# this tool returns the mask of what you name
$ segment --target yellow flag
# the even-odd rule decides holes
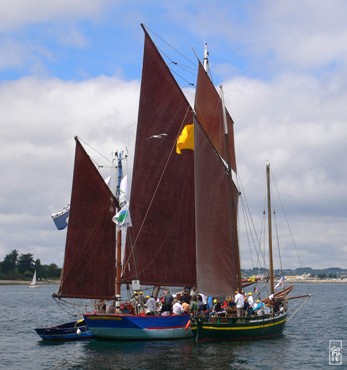
[[[177,140],[176,147],[176,152],[177,154],[181,154],[181,150],[184,149],[189,149],[194,150],[194,126],[193,124],[189,124],[184,127],[180,135]]]

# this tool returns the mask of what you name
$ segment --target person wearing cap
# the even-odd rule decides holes
[[[136,314],[140,313],[138,311],[138,295],[137,291],[134,291],[133,297],[130,299],[130,303],[132,306],[134,310],[135,315]]]
[[[258,299],[257,301],[256,299],[256,303],[253,309],[253,311],[257,313],[258,316],[262,316],[264,314],[264,310],[265,304]]]
[[[146,314],[148,314],[155,315],[157,311],[157,303],[153,296],[146,296],[147,300],[144,306],[145,306],[147,310]]]
[[[253,297],[252,292],[248,292],[247,295],[248,302],[251,307],[253,307],[254,303],[254,301]]]
[[[217,315],[222,311],[221,304],[218,300],[219,299],[214,299],[213,302],[213,306],[212,310],[209,314],[209,318],[211,318],[213,316]]]
[[[145,301],[145,296],[144,298],[143,293],[144,292],[140,291],[138,293],[138,312],[139,314],[144,312],[144,311],[145,305],[144,307]]]

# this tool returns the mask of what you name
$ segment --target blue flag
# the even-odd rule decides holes
[[[61,230],[67,227],[68,223],[68,219],[70,210],[70,204],[67,204],[63,209],[55,213],[51,216],[58,230]]]

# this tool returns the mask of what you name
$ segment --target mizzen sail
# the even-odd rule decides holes
[[[230,167],[236,170],[232,121],[228,114],[227,119],[230,140],[226,140],[223,119],[223,105],[219,96],[203,68],[199,65],[195,105],[197,120],[195,124],[195,188],[197,269],[197,286],[198,290],[212,296],[230,295],[241,283],[237,230],[237,214],[238,192],[231,178]],[[230,159],[230,166],[226,163],[226,158]]]

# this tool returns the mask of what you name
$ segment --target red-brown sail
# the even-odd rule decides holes
[[[226,109],[226,117],[228,128],[229,141],[228,148],[226,148],[224,135],[223,110],[223,105],[221,99],[202,65],[199,62],[198,76],[196,88],[195,105],[195,109],[198,119],[218,153],[225,159],[227,158],[226,150],[229,150],[230,158],[230,162],[229,164],[234,171],[237,171],[234,141],[233,120]]]
[[[116,207],[116,201],[107,185],[77,138],[76,145],[74,171],[66,244],[64,263],[59,289],[57,297],[82,298],[98,298],[111,299],[115,292],[115,225],[112,221]]]
[[[232,252],[232,247],[237,245],[237,234],[236,225],[238,192],[235,186],[231,187],[229,195],[229,174],[224,164],[203,130],[197,122],[195,122],[195,173],[196,219],[197,277],[197,289],[207,295],[216,296],[228,296],[238,287],[238,256]],[[228,205],[231,199],[231,206]]]
[[[237,214],[238,192],[230,176],[230,169],[225,160],[230,159],[232,168],[236,170],[232,125],[231,117],[227,115],[229,130],[229,143],[226,139],[223,120],[223,105],[219,96],[203,68],[199,65],[195,105],[197,120],[195,124],[195,191],[197,255],[197,286],[198,290],[212,296],[223,295],[229,295],[241,285],[240,266],[238,247],[237,226]]]
[[[184,95],[146,31],[145,32],[145,43],[136,142],[130,204],[130,212],[133,227],[127,229],[126,248],[123,281],[140,280],[140,284],[147,284],[165,286],[194,286],[196,282],[195,253],[194,196],[194,184],[193,151],[186,150],[182,155],[176,154],[175,147],[177,138],[185,125],[194,123],[192,110]]]

